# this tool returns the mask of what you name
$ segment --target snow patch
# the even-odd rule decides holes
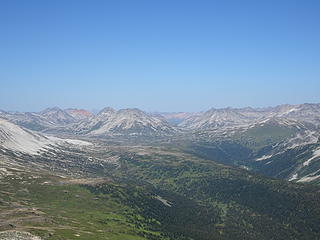
[[[320,178],[320,175],[316,175],[318,176],[307,176],[303,177],[296,182],[310,182],[315,180],[319,178]]]
[[[81,146],[89,146],[94,144],[91,143],[86,141],[75,139],[65,139],[49,136],[51,137],[47,137],[57,144],[61,145],[68,144],[76,145]]]
[[[314,151],[314,152],[312,157],[304,162],[303,165],[303,166],[307,166],[311,163],[310,162],[319,157],[320,157],[320,147],[318,148]]]
[[[264,155],[261,157],[256,159],[256,161],[260,161],[268,159],[272,157],[274,155]]]
[[[298,179],[298,174],[296,173],[292,175],[292,177],[287,181],[293,181],[297,179]]]

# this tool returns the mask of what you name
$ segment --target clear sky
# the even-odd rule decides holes
[[[37,111],[47,107],[58,106],[64,108],[73,107],[97,109],[107,106],[118,108],[137,107],[147,111],[199,111],[214,107],[240,107],[247,106],[260,107],[288,103],[320,102],[320,1],[316,0],[233,0],[208,1],[168,0],[155,1],[149,0],[84,0],[0,0],[0,110]]]

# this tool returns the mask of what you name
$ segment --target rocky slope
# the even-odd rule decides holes
[[[16,124],[29,129],[36,131],[47,132],[53,129],[60,128],[66,128],[70,124],[74,123],[80,120],[78,114],[76,117],[75,112],[70,110],[66,111],[56,107],[52,108],[48,108],[40,112],[0,112],[0,117],[4,118]]]
[[[175,129],[168,123],[162,119],[154,116],[149,115],[142,111],[138,109],[122,109],[117,111],[111,108],[105,108],[96,115],[90,118],[79,123],[75,128],[76,132],[92,136],[124,135],[133,136],[160,136],[169,135],[175,133]]]
[[[282,105],[274,107],[261,109],[247,108],[238,108],[240,109],[232,108],[216,109],[212,109],[202,114],[194,116],[189,117],[179,124],[180,127],[182,127],[193,130],[213,129],[217,128],[232,127],[238,127],[250,125],[271,119],[286,119],[300,122],[306,124],[312,125],[315,127],[320,127],[320,104],[300,104],[298,105]]]
[[[89,111],[83,109],[79,109],[69,108],[70,109],[66,109],[65,112],[67,113],[75,119],[77,120],[81,120],[89,118],[93,116],[93,115],[94,114]]]

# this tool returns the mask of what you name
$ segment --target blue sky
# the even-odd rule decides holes
[[[1,0],[0,8],[0,110],[36,111],[52,106],[97,109],[107,106],[118,108],[137,107],[147,111],[199,111],[214,107],[240,107],[247,106],[260,107],[288,103],[320,102],[320,1],[282,0],[255,1],[244,0],[204,1],[172,0],[168,1],[132,0],[103,1],[61,0],[50,1],[42,0]]]

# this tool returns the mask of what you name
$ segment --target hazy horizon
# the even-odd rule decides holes
[[[264,109],[271,108],[283,105],[290,105],[311,104],[320,104],[320,102],[304,102],[306,103],[301,103],[293,104],[285,103],[273,105],[265,106],[241,106],[239,107],[233,106],[217,107],[213,106],[206,109],[202,109],[197,111],[168,111],[150,110],[150,111],[140,108],[134,106],[130,107],[124,107],[116,108],[112,106],[107,105],[101,108],[90,108],[92,109],[81,107],[82,106],[76,107],[71,107],[49,106],[42,109],[36,110],[19,111],[19,110],[6,109],[0,108],[0,111],[13,112],[39,112],[47,109],[58,108],[64,110],[70,109],[83,110],[89,111],[93,113],[97,113],[105,108],[111,108],[115,110],[132,109],[137,109],[150,113],[185,113],[194,113],[203,112],[207,111],[211,109],[228,109],[226,108],[237,109],[249,108],[260,109]]]

